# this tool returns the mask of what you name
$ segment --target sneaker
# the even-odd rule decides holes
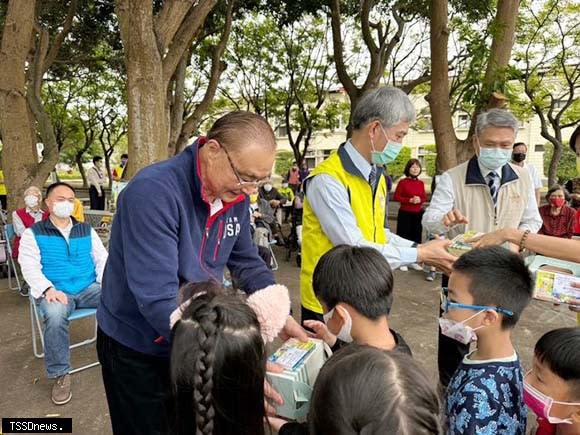
[[[408,267],[406,266],[402,266],[398,269],[401,271],[406,271],[404,272],[408,271]]]
[[[22,283],[19,293],[22,297],[28,297],[29,293],[29,288],[28,284],[24,283],[23,285]]]
[[[435,278],[436,273],[435,271],[431,271],[426,275],[425,279],[426,281],[433,282]]]
[[[51,398],[53,403],[56,405],[63,405],[67,403],[71,400],[72,396],[71,387],[71,379],[70,374],[65,374],[65,375],[57,377],[53,386],[52,390],[52,394]]]
[[[420,265],[416,263],[414,263],[409,266],[414,270],[419,271],[423,271],[423,267]]]

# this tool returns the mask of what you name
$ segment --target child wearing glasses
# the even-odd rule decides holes
[[[466,344],[476,340],[476,348],[466,356],[451,379],[445,398],[448,434],[525,434],[527,412],[523,397],[523,375],[520,361],[511,341],[511,332],[524,309],[531,300],[533,283],[530,273],[522,260],[518,255],[499,246],[473,250],[461,256],[455,263],[449,282],[449,288],[442,288],[442,308],[445,314],[440,320],[441,332],[445,335]]]

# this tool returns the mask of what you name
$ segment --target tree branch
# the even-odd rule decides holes
[[[197,4],[189,9],[188,13],[176,32],[174,37],[169,44],[167,55],[163,59],[163,82],[168,84],[176,69],[184,53],[191,45],[195,37],[202,29],[207,16],[215,6],[218,0],[200,0]]]
[[[330,0],[331,10],[331,23],[333,43],[333,50],[337,73],[338,78],[344,87],[347,93],[352,99],[357,97],[359,90],[354,83],[352,79],[349,75],[344,60],[343,53],[344,47],[341,32],[340,0]]]
[[[209,82],[203,98],[196,107],[192,115],[188,117],[184,124],[179,138],[177,144],[178,151],[182,150],[184,143],[185,145],[197,127],[198,127],[202,116],[208,109],[215,96],[220,77],[222,73],[226,68],[226,64],[221,60],[226,47],[231,32],[233,17],[233,9],[236,0],[229,0],[227,7],[224,28],[220,39],[218,43],[214,48],[212,56],[212,61]]]
[[[72,28],[73,22],[74,17],[76,13],[78,5],[78,0],[71,0],[68,11],[62,30],[58,33],[54,39],[49,51],[46,57],[42,66],[42,75],[47,72],[51,65],[53,64],[64,41],[70,32]]]
[[[165,0],[161,9],[155,18],[155,32],[160,53],[165,53],[172,40],[190,9],[196,0]]]

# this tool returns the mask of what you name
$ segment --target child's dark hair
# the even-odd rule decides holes
[[[576,327],[567,327],[553,330],[548,332],[541,337],[535,346],[535,357],[543,364],[547,365],[550,370],[559,377],[568,383],[571,392],[575,401],[580,401],[580,328]]]
[[[425,371],[411,358],[397,351],[383,351],[373,347],[350,344],[333,355],[322,368],[315,383],[308,420],[310,435],[331,434],[335,435],[378,434],[416,435],[431,434],[442,434],[439,397]]]
[[[184,300],[189,300],[189,305],[184,306],[181,319],[176,322],[172,330],[171,367],[171,378],[176,401],[176,433],[195,433],[199,435],[220,434],[264,434],[264,407],[265,349],[257,316],[239,295],[229,292],[216,281],[185,285],[181,290]]]
[[[348,245],[338,245],[322,256],[315,268],[313,276],[313,287],[316,297],[325,304],[329,310],[333,308],[340,302],[347,303],[364,316],[373,320],[389,313],[393,302],[393,276],[392,271],[386,259],[375,249],[368,247],[356,247]]]
[[[464,254],[454,263],[453,271],[463,274],[471,279],[469,291],[473,297],[475,305],[496,306],[507,309],[513,312],[513,316],[502,315],[502,329],[514,328],[521,314],[530,301],[533,293],[533,283],[531,274],[520,256],[502,247],[493,246],[474,249]]]

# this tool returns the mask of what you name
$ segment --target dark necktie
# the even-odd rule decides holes
[[[376,183],[376,167],[375,165],[371,165],[371,171],[369,175],[369,183],[373,191],[374,191]]]
[[[494,205],[495,206],[497,202],[498,190],[495,183],[498,176],[495,172],[490,172],[487,176],[487,182],[490,192]]]

